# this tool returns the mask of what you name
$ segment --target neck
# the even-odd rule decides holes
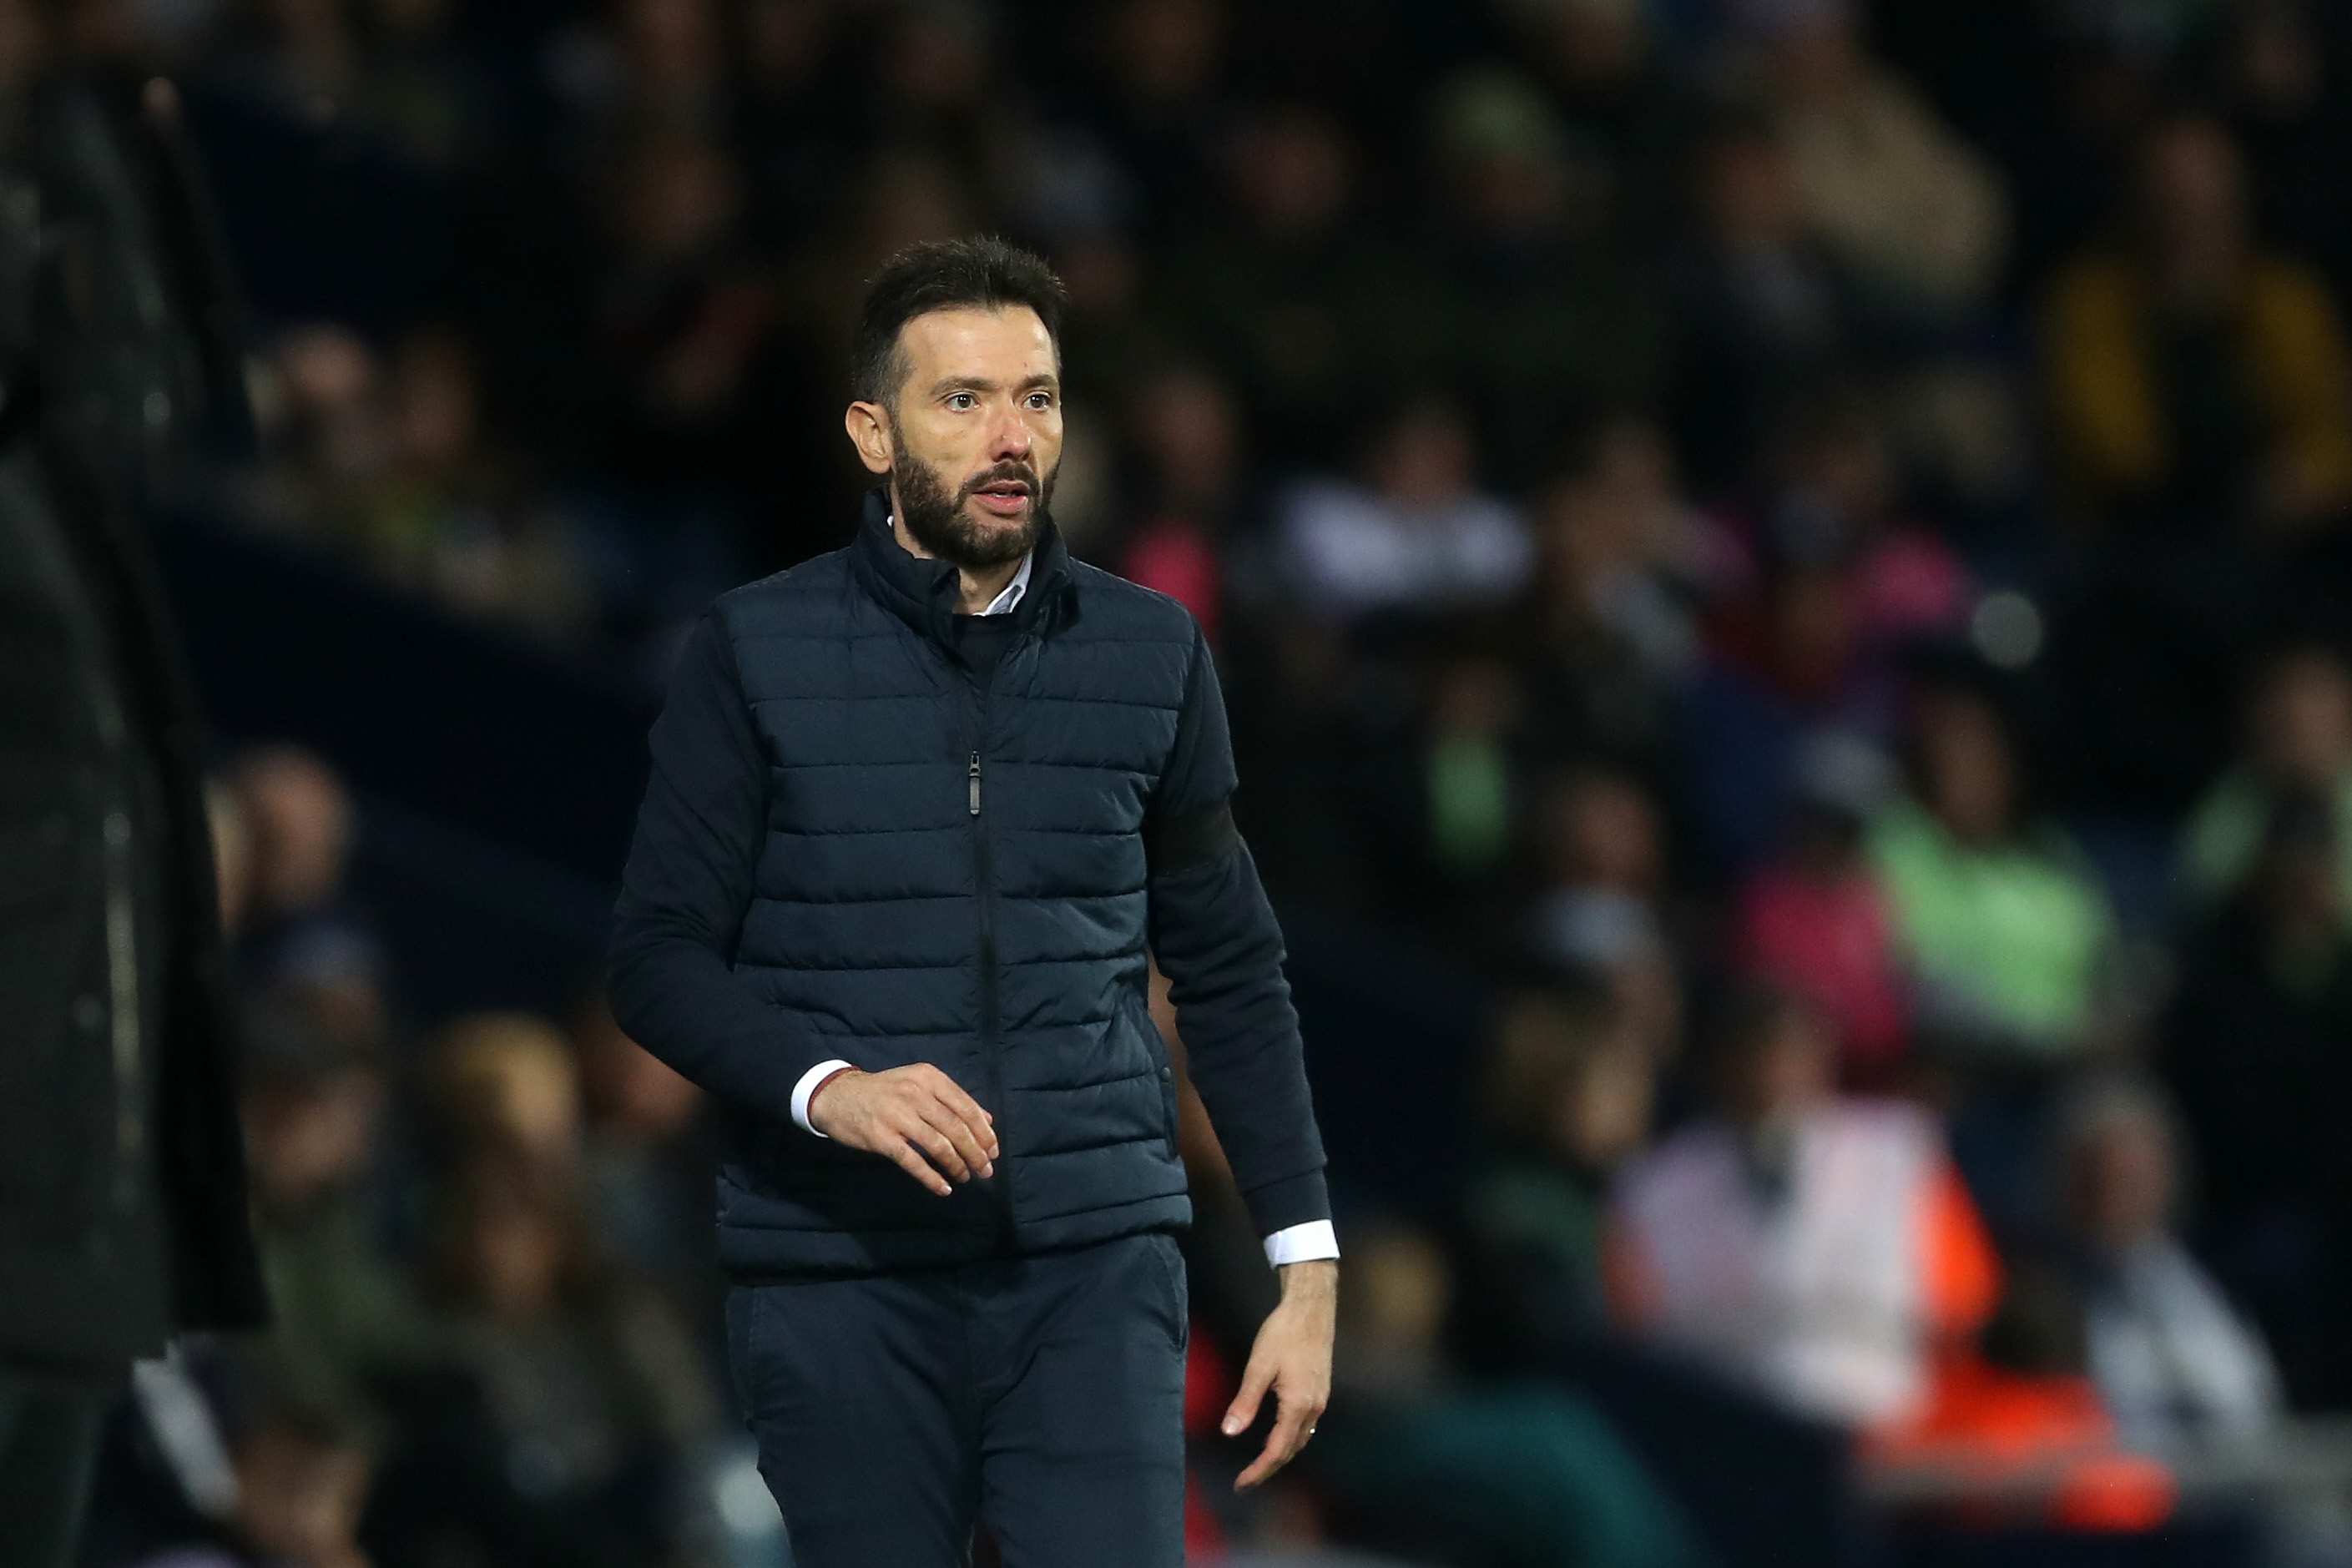
[[[1008,562],[982,568],[958,567],[958,613],[980,614],[1001,595],[1020,570],[1021,557]],[[903,507],[898,505],[894,495],[891,523],[892,535],[900,547],[918,559],[934,559],[931,553],[914,538],[903,523]]]

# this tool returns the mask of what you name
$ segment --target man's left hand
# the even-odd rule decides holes
[[[1258,1332],[1238,1393],[1223,1418],[1223,1430],[1228,1437],[1239,1435],[1254,1422],[1269,1388],[1276,1396],[1278,1415],[1263,1452],[1236,1479],[1236,1492],[1258,1486],[1297,1455],[1312,1436],[1330,1394],[1338,1272],[1337,1261],[1327,1260],[1286,1264],[1280,1269],[1282,1298]]]

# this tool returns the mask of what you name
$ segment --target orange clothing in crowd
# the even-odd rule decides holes
[[[1871,1464],[1932,1468],[1949,1475],[1953,1490],[1993,1492],[2032,1477],[2053,1522],[2079,1528],[2143,1529],[2169,1512],[2171,1488],[2161,1468],[2114,1452],[2114,1428],[2086,1379],[2016,1375],[1985,1362],[1975,1341],[2000,1299],[2003,1271],[1982,1220],[1928,1116],[1908,1106],[1845,1099],[1801,1113],[1780,1193],[1759,1197],[1728,1127],[1706,1124],[1672,1137],[1628,1169],[1612,1219],[1607,1264],[1612,1310],[1634,1333],[1687,1352],[1799,1411],[1853,1427]]]
[[[1932,1403],[1931,1371],[1937,1348],[1980,1327],[2000,1294],[2000,1267],[1983,1226],[1927,1115],[1902,1103],[1844,1099],[1801,1111],[1788,1132],[1776,1193],[1765,1195],[1733,1130],[1715,1122],[1686,1128],[1635,1161],[1620,1184],[1612,1223],[1611,1291],[1622,1316],[1636,1332],[1683,1349],[1803,1412],[1857,1428],[1883,1428],[1913,1419]]]

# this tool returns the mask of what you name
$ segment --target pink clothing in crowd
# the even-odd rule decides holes
[[[1221,572],[1215,549],[1202,529],[1185,517],[1175,515],[1148,523],[1134,535],[1126,550],[1122,574],[1131,581],[1172,597],[1191,612],[1211,645],[1217,643],[1222,600]]]
[[[1909,1026],[1907,997],[1882,894],[1865,873],[1822,880],[1785,866],[1769,866],[1750,880],[1740,899],[1734,936],[1734,952],[1744,973],[1778,984],[1805,997],[1838,1038],[1844,1077],[1857,1085],[1884,1086],[1906,1042]]]
[[[1859,633],[1866,643],[1882,646],[1915,637],[1956,630],[1965,622],[1970,607],[1972,587],[1967,568],[1945,542],[1922,527],[1898,527],[1874,541],[1853,565],[1852,603]]]

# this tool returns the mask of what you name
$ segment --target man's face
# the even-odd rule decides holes
[[[890,474],[896,515],[918,545],[932,555],[965,568],[983,568],[1017,559],[1034,547],[1059,465],[1063,437],[1058,367],[1054,343],[1035,312],[1018,307],[995,311],[968,308],[933,312],[910,319],[899,335],[902,374],[893,405],[853,404],[848,417],[851,434],[869,471]]]

